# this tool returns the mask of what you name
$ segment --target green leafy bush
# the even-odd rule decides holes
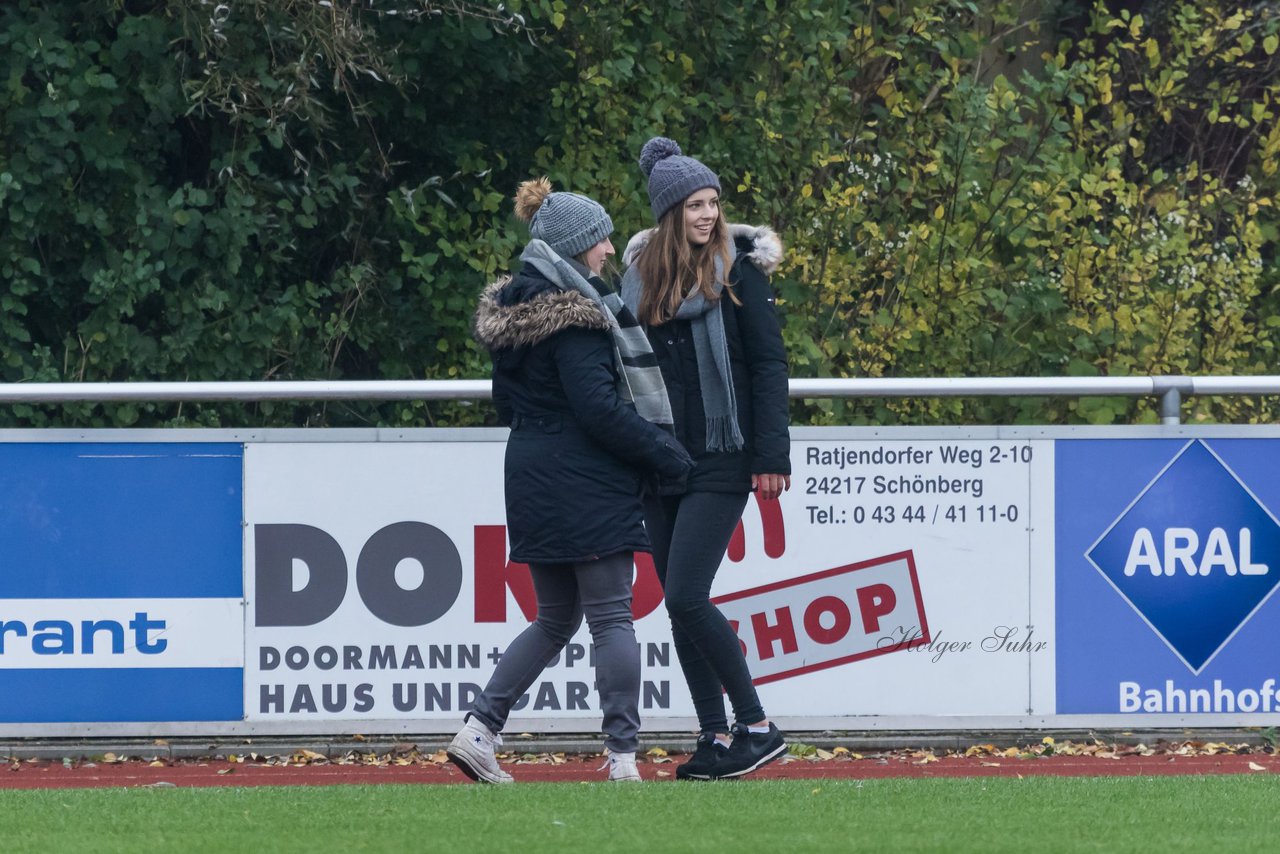
[[[636,155],[647,137],[665,133],[720,173],[731,219],[773,224],[789,248],[776,282],[795,376],[1016,376],[1272,373],[1276,350],[1276,195],[1280,157],[1278,6],[1147,0],[1136,13],[1098,4],[903,0],[872,6],[832,0],[691,4],[516,2],[510,4],[261,0],[232,4],[98,0],[58,5],[19,0],[0,10],[0,377],[5,381],[447,378],[487,376],[488,360],[468,334],[473,300],[483,283],[508,269],[525,233],[509,214],[514,184],[536,173],[604,202],[624,239],[650,221]],[[483,424],[490,408],[464,403],[9,407],[0,418],[5,425]],[[793,418],[806,423],[1105,422],[1155,419],[1154,400],[940,399],[797,402]],[[1271,420],[1276,403],[1265,398],[1192,400],[1194,419]]]

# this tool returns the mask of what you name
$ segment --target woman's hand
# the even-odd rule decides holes
[[[789,475],[781,474],[752,474],[752,490],[758,492],[759,497],[764,500],[770,500],[777,499],[783,491],[789,490],[791,480]]]

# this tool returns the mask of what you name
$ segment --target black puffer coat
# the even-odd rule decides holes
[[[749,492],[752,474],[791,474],[789,450],[788,367],[773,292],[766,274],[773,272],[782,256],[781,242],[771,228],[734,225],[729,227],[737,254],[728,279],[741,306],[725,296],[720,299],[736,397],[739,426],[746,444],[741,452],[707,452],[705,414],[690,320],[675,320],[647,329],[649,340],[660,363],[672,408],[677,437],[697,462],[684,487],[663,491]],[[630,266],[653,233],[652,229],[633,236],[624,254],[624,262]]]
[[[527,563],[582,562],[625,551],[649,551],[640,501],[642,479],[652,473],[668,478],[685,476],[692,460],[672,434],[645,420],[616,391],[618,379],[607,320],[595,303],[575,291],[563,291],[528,264],[514,279],[493,282],[483,293],[475,317],[475,336],[493,354],[493,396],[501,420],[512,428],[505,456],[505,497],[511,560]]]

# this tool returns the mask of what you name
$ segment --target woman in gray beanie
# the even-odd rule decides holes
[[[537,619],[510,644],[446,754],[468,776],[481,782],[507,783],[513,780],[499,765],[494,751],[513,705],[569,641],[585,617],[592,635],[610,781],[640,781],[635,759],[639,722],[640,656],[631,617],[633,552],[649,550],[640,501],[641,482],[652,477],[683,477],[692,465],[689,455],[674,437],[665,390],[643,331],[600,278],[603,263],[613,252],[611,219],[598,203],[582,195],[553,191],[546,178],[522,183],[516,197],[516,214],[530,225],[531,240],[524,249],[519,274],[490,284],[482,294],[475,318],[475,335],[493,357],[493,397],[500,419],[511,427],[505,455],[504,489],[511,560],[529,565],[537,602]]]
[[[679,779],[739,778],[782,755],[787,748],[782,734],[765,716],[736,633],[710,599],[711,585],[752,490],[760,500],[773,501],[790,486],[787,361],[768,277],[781,259],[781,243],[770,228],[727,225],[719,205],[720,181],[714,172],[697,160],[683,155],[675,141],[660,137],[647,141],[639,157],[657,226],[634,236],[624,253],[623,300],[647,330],[669,394],[677,436],[693,455],[696,464],[684,482],[668,482],[660,495],[645,497],[645,520],[672,627],[674,643],[700,725],[698,745],[693,757],[676,770]],[[722,698],[727,692],[737,721],[729,728]]]

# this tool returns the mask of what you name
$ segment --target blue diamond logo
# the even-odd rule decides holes
[[[1201,440],[1190,441],[1132,502],[1084,555],[1192,672],[1198,675],[1280,584],[1280,523],[1226,464]]]

